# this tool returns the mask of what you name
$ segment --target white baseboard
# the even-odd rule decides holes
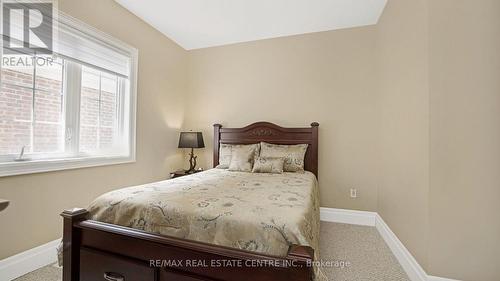
[[[426,281],[460,281],[458,280],[452,279],[439,277],[433,276],[428,276],[428,280]]]
[[[351,224],[356,225],[374,226],[378,231],[407,274],[411,281],[460,281],[458,280],[450,279],[432,276],[428,275],[402,243],[392,231],[379,214],[374,212],[341,209],[327,208],[322,207],[320,210],[320,217],[322,221]]]
[[[377,213],[373,212],[341,209],[327,208],[320,208],[320,219],[323,221],[349,224],[371,226],[375,226],[375,224]]]
[[[58,239],[7,258],[0,261],[0,280],[4,281],[9,281],[35,270],[45,266],[57,262],[57,253],[56,249],[61,239]]]
[[[407,274],[411,281],[427,281],[428,277],[426,273],[416,260],[392,231],[381,217],[377,214],[376,223],[375,227],[378,231],[401,265]]]

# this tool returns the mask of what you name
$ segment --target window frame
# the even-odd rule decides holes
[[[128,83],[118,83],[120,87],[127,87],[122,84],[129,84],[128,99],[122,99],[120,108],[123,112],[119,116],[129,116],[118,125],[122,133],[128,131],[128,155],[107,156],[105,155],[90,155],[84,156],[79,153],[75,155],[74,151],[78,151],[78,140],[67,142],[68,127],[68,124],[64,124],[64,131],[65,153],[59,156],[54,153],[54,157],[39,159],[34,158],[26,161],[16,161],[9,155],[4,155],[0,156],[2,160],[10,158],[12,161],[4,162],[0,162],[0,177],[7,176],[64,170],[109,165],[132,163],[136,161],[136,124],[137,90],[138,54],[137,49],[115,38],[68,15],[62,14],[58,14],[59,21],[76,29],[112,47],[117,48],[126,52],[130,58],[130,74],[128,77]],[[78,130],[79,126],[80,112],[80,95],[64,95],[65,103],[64,109],[62,114],[65,123],[69,121],[72,122],[72,126]],[[74,78],[71,84],[66,82],[70,79],[65,79],[63,89],[66,94],[68,83],[73,91],[77,88],[81,86],[81,80],[77,79],[80,83],[75,83]],[[75,69],[66,69],[64,74],[71,75],[75,75]],[[65,61],[65,67],[72,64]],[[73,154],[68,155],[69,151]],[[76,90],[80,93],[80,89]],[[78,101],[74,101],[75,97]]]

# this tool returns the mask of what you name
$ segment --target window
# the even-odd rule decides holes
[[[8,46],[2,46],[2,59],[0,75],[0,176],[129,162],[135,161],[135,95],[137,50],[117,40],[65,15],[60,14],[54,50],[52,55],[17,53]]]
[[[85,66],[82,70],[82,81],[80,107],[80,126],[79,143],[80,151],[88,154],[110,151],[115,147],[115,143],[118,139],[118,112],[117,107],[119,88],[119,84],[124,81],[115,75],[111,75]]]
[[[56,60],[49,66],[4,67],[1,71],[0,112],[0,153],[7,162],[11,157],[4,157],[11,155],[19,155],[23,147],[26,155],[55,154],[64,152],[64,124],[62,116],[63,110],[63,60]],[[33,59],[35,56],[20,56],[25,59]]]

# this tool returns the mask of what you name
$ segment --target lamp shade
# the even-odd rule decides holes
[[[203,137],[201,132],[181,132],[180,135],[179,141],[178,148],[204,148],[204,144]]]

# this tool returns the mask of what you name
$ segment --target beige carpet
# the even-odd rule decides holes
[[[348,261],[350,265],[344,268],[338,267],[323,267],[324,273],[333,281],[409,281],[408,277],[378,232],[374,227],[361,226],[333,223],[321,223],[320,245],[321,257],[324,260]]]
[[[395,258],[392,254],[387,246],[374,227],[359,226],[333,223],[321,223],[321,258],[326,266],[322,268],[324,272],[328,277],[332,281],[410,281]],[[17,281],[60,281],[62,277],[62,273],[60,268],[50,265],[15,279]]]

